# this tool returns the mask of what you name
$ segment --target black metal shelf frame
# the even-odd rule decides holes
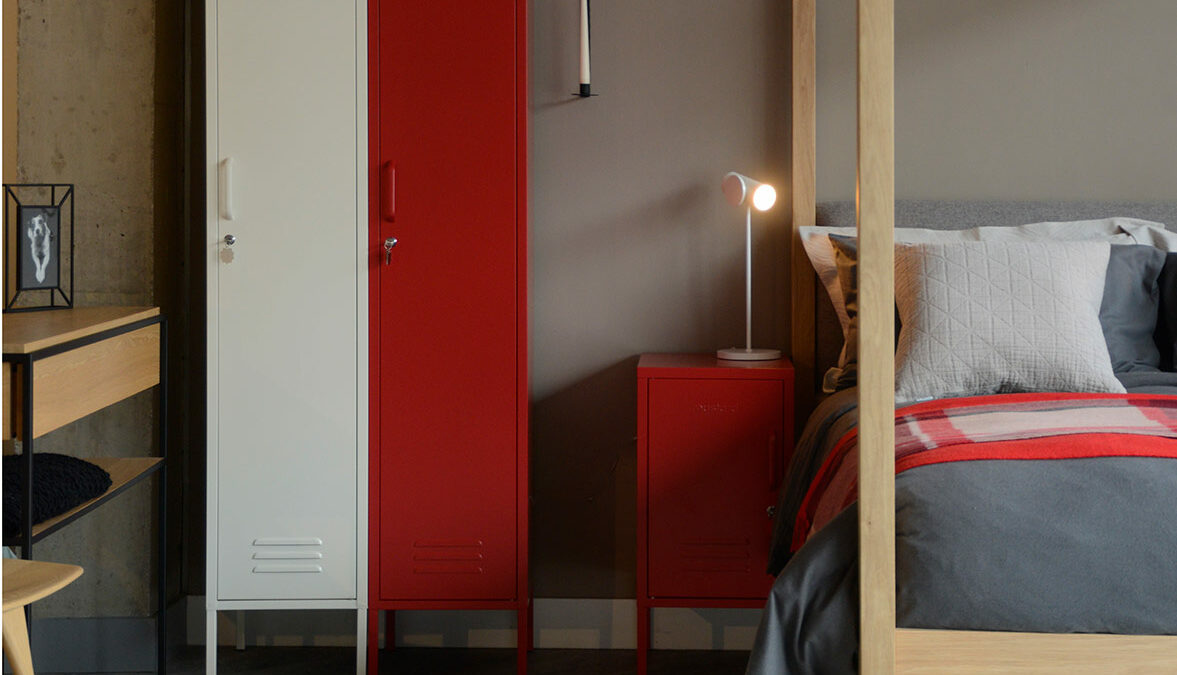
[[[162,675],[166,672],[167,641],[166,608],[166,526],[167,486],[166,473],[167,451],[167,322],[161,314],[149,318],[107,329],[79,338],[28,353],[15,354],[3,353],[3,360],[19,368],[22,388],[21,405],[21,442],[24,473],[22,484],[22,528],[19,536],[3,544],[20,546],[22,559],[31,560],[34,544],[94,510],[154,473],[158,475],[158,539],[157,582],[158,604],[156,620],[157,626],[157,672]],[[118,488],[106,493],[91,504],[34,536],[32,497],[34,440],[32,436],[33,422],[33,365],[37,361],[134,331],[157,323],[160,329],[159,380],[158,386],[159,402],[158,444],[161,461]],[[26,608],[30,644],[34,636],[30,604]]]

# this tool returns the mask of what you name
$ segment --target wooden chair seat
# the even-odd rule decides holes
[[[25,606],[49,595],[69,584],[83,573],[83,569],[75,565],[13,559],[3,559],[3,651],[15,675],[34,675],[24,610]]]

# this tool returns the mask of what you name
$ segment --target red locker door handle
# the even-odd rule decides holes
[[[774,492],[780,487],[781,478],[780,453],[778,447],[778,434],[774,432],[769,435],[768,448],[769,480],[769,491]]]
[[[395,167],[392,162],[386,162],[381,166],[380,175],[380,215],[382,220],[389,222],[395,222],[395,188],[396,178]]]

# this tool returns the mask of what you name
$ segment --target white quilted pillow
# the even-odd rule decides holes
[[[1124,393],[1124,389],[1114,375],[1098,316],[1109,254],[1108,242],[967,242],[896,246],[896,300],[902,324],[896,355],[896,400],[907,401],[932,397],[961,396],[1024,391],[1089,392]]]

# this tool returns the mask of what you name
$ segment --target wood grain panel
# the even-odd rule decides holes
[[[0,381],[2,381],[3,395],[3,399],[2,408],[0,408],[0,416],[2,416],[2,434],[0,437],[4,440],[12,439],[12,431],[14,427],[13,421],[14,409],[12,405],[12,396],[14,381],[12,376],[14,369],[10,363],[4,362]]]
[[[858,0],[858,209],[860,308],[859,378],[860,430],[859,503],[861,672],[883,675],[894,671],[895,605],[894,412],[893,311],[894,143],[894,0]]]
[[[792,214],[793,228],[790,265],[791,275],[791,335],[792,357],[796,378],[794,403],[796,420],[805,420],[813,408],[817,390],[815,322],[816,277],[801,243],[800,228],[815,225],[816,181],[816,75],[815,62],[816,0],[793,0],[792,79]]]
[[[16,0],[5,0],[2,5],[3,18],[2,25],[3,36],[2,83],[3,90],[2,125],[3,152],[2,169],[3,183],[14,182],[17,180],[18,150],[17,64],[18,56],[17,47],[19,12]],[[7,292],[15,286],[15,265],[10,265],[9,275],[4,281],[5,285],[3,297],[7,300],[9,296]],[[12,241],[5,241],[6,250],[13,250]],[[14,237],[18,228],[12,228]]]
[[[1087,634],[1058,634],[898,629],[896,637],[897,656],[896,672],[913,675],[973,674],[1111,675],[1121,673],[1172,673],[1177,667],[1177,636],[1154,636]]]
[[[159,383],[160,326],[156,324],[37,361],[33,367],[34,439],[55,429],[147,389]]]
[[[159,315],[159,307],[105,307],[89,307],[8,314],[4,317],[3,336],[3,352],[7,354],[19,354],[28,353]]]

